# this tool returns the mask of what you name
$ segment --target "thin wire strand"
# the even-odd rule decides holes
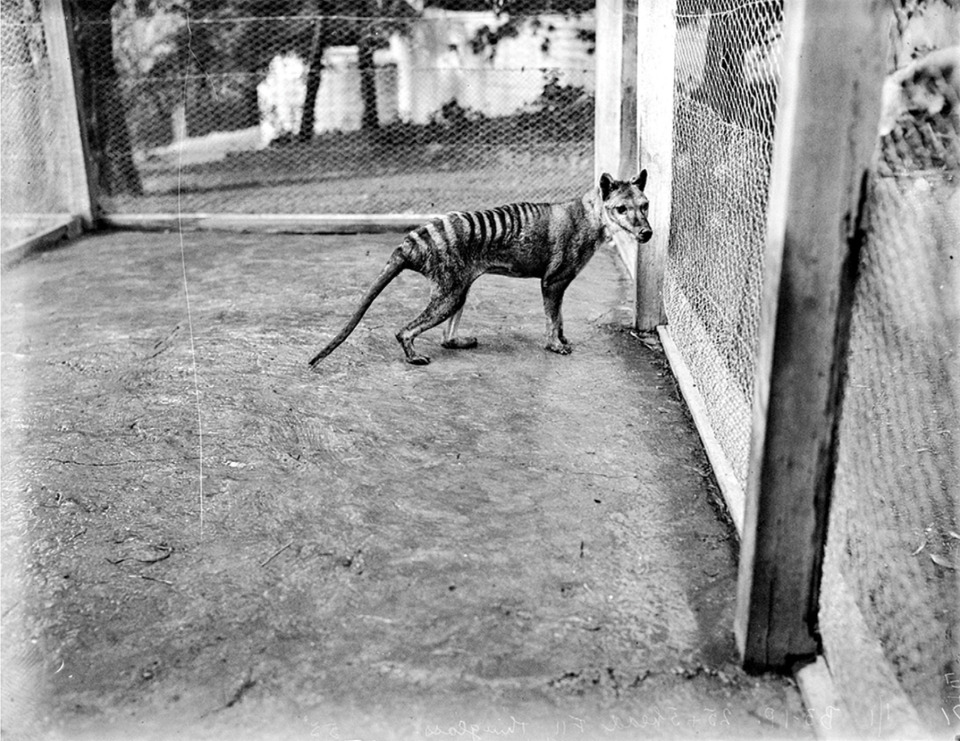
[[[178,228],[183,284],[186,305],[194,386],[194,393],[196,402],[199,455],[199,496],[200,540],[202,544],[204,531],[203,456],[203,441],[202,420],[199,385],[195,347],[190,296],[188,284],[182,221],[181,195],[183,139],[181,139],[178,155],[177,208]],[[184,79],[182,99],[185,113],[187,100],[187,81]],[[187,18],[188,46],[192,37],[189,17]]]
[[[710,17],[717,17],[731,15],[751,7],[761,6],[765,6],[769,5],[769,0],[749,0],[734,7],[718,11],[708,8],[701,12],[695,13],[687,13],[673,12],[674,18],[690,18],[692,19],[701,18],[709,14]]]

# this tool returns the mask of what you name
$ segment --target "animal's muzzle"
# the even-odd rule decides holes
[[[648,226],[641,229],[638,234],[638,241],[641,243],[645,243],[649,241],[653,235],[653,230]]]

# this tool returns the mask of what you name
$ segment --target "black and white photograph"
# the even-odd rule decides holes
[[[960,0],[0,0],[0,740],[5,741],[957,741],[960,737]]]

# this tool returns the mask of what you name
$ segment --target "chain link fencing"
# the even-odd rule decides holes
[[[845,584],[901,687],[929,732],[960,727],[960,699],[955,681],[960,675],[960,459],[960,159],[960,45],[960,21],[956,9],[941,18],[941,2],[898,3],[893,32],[894,71],[885,84],[878,154],[868,201],[867,239],[861,257],[852,322],[848,374],[839,433],[838,465],[828,533],[825,583]],[[864,731],[882,735],[884,717],[855,662],[845,660],[849,638],[833,619],[821,620],[826,653],[845,692],[859,707],[850,708]],[[823,589],[820,611],[827,616],[844,610],[838,589]]]
[[[4,248],[40,233],[67,215],[66,195],[63,191],[61,140],[58,133],[62,129],[53,100],[51,66],[39,9],[28,2],[15,4],[0,2],[0,175],[0,214],[2,221],[0,244]]]
[[[738,2],[728,1],[681,0],[676,11],[676,40],[672,210],[664,300],[670,332],[704,400],[712,429],[742,487],[746,480],[751,419],[750,415],[759,317],[767,201],[779,78],[782,4],[779,0]]]
[[[154,2],[145,16],[130,2],[109,18],[81,17],[77,33],[83,50],[102,49],[106,27],[113,52],[112,67],[89,58],[91,96],[100,121],[95,122],[102,203],[107,212],[309,213],[314,214],[430,213],[490,206],[514,200],[550,201],[576,197],[593,178],[594,64],[594,12],[517,16],[489,12],[415,11],[404,2],[383,3],[383,15],[319,14],[317,3],[220,3],[204,14],[199,3]]]

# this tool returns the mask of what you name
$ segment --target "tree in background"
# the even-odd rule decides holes
[[[257,86],[265,78],[271,62],[277,56],[293,53],[308,60],[316,37],[317,15],[322,6],[315,0],[183,0],[177,5],[185,22],[179,26],[174,42],[174,49],[160,64],[170,69],[163,73],[184,81],[184,90],[188,97],[191,134],[201,134],[216,130],[232,130],[257,125],[259,121]]]
[[[390,35],[394,33],[406,33],[412,21],[419,15],[406,0],[364,0],[364,18],[360,23],[356,40],[358,51],[358,63],[361,79],[361,94],[362,106],[361,129],[367,131],[376,130],[379,126],[378,106],[374,52],[378,49],[386,47]]]
[[[311,35],[310,48],[306,57],[307,62],[306,91],[304,106],[299,133],[299,141],[306,142],[312,138],[316,117],[316,102],[321,81],[322,59],[324,51],[329,43],[331,29],[328,19],[324,17],[328,11],[325,3],[317,2],[314,9],[316,17],[313,22],[313,26]]]
[[[519,33],[522,25],[528,21],[533,22],[535,30],[541,26],[539,16],[547,14],[566,15],[578,15],[595,10],[597,0],[427,0],[426,5],[453,11],[494,11],[498,17],[503,17],[503,21],[493,28],[486,25],[480,28],[471,40],[472,51],[477,54],[485,53],[493,57],[501,40],[516,37]],[[595,33],[587,33],[580,39],[591,46],[595,43]],[[547,34],[541,49],[546,53],[550,44],[550,38]]]
[[[126,109],[119,87],[119,79],[113,55],[113,31],[112,14],[115,0],[74,0],[73,15],[82,106],[93,163],[96,169],[96,180],[100,191],[106,195],[128,194],[137,195],[142,194],[142,185],[138,171],[134,164],[126,116]]]

